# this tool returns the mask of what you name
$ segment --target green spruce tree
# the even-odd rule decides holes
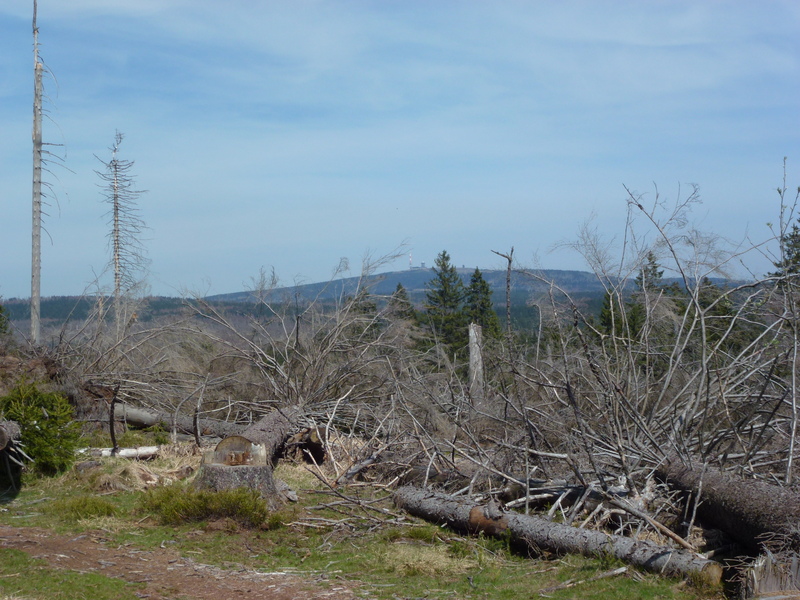
[[[627,315],[622,312],[623,304],[618,293],[610,290],[605,293],[599,316],[599,328],[601,332],[607,335],[613,335],[617,337],[623,337],[626,331],[626,327]]]
[[[774,277],[785,278],[800,273],[800,228],[796,222],[792,227],[791,231],[781,238],[781,243],[783,251],[783,258],[773,263],[777,270],[768,275]]]
[[[615,290],[606,292],[599,317],[600,330],[609,335],[613,333],[618,338],[634,339],[638,336],[645,324],[647,317],[647,305],[644,295],[658,293],[665,290],[663,282],[663,270],[660,266],[654,253],[650,251],[647,255],[638,275],[634,281],[636,288],[625,300],[620,293]]]
[[[425,308],[426,312],[427,322],[436,340],[446,346],[451,354],[459,353],[466,346],[468,341],[467,322],[462,308],[465,292],[463,283],[447,252],[443,250],[435,259],[434,277],[427,285]]]
[[[390,312],[395,318],[408,321],[416,321],[417,315],[415,310],[410,300],[407,290],[402,284],[398,282],[397,287],[389,299],[389,304]]]
[[[5,308],[0,303],[0,338],[10,335],[10,328],[9,319]]]
[[[467,323],[475,323],[481,326],[484,338],[499,338],[501,334],[500,322],[498,316],[493,307],[492,300],[492,291],[489,285],[483,277],[480,269],[476,268],[471,277],[470,284],[466,289],[464,311]]]

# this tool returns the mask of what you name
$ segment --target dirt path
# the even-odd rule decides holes
[[[33,557],[45,560],[51,567],[82,572],[95,572],[106,576],[144,584],[145,588],[136,595],[149,600],[173,600],[179,598],[195,600],[287,600],[299,598],[306,600],[350,600],[356,597],[353,584],[339,582],[320,577],[315,580],[284,573],[261,573],[243,568],[225,570],[182,557],[173,549],[167,548],[143,551],[127,545],[119,546],[96,532],[75,536],[58,536],[47,530],[27,527],[19,528],[0,525],[0,548],[10,548],[23,551]]]

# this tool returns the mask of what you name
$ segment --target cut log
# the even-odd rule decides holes
[[[656,472],[657,476],[673,488],[696,496],[700,493],[700,502],[697,508],[697,517],[705,524],[723,531],[740,544],[756,550],[766,538],[780,536],[795,549],[800,549],[800,535],[797,530],[797,524],[800,520],[800,495],[788,489],[755,480],[746,481],[697,464],[686,464],[678,459],[671,459],[663,464]]]
[[[157,457],[159,450],[159,446],[141,446],[143,447],[115,449],[111,448],[91,448],[83,450],[79,450],[79,452],[84,452],[93,457],[109,457],[116,456],[122,458],[126,458],[148,460]]]
[[[0,451],[5,449],[20,439],[21,433],[19,425],[13,421],[0,421]]]
[[[204,462],[208,464],[224,464],[229,466],[248,465],[264,465],[268,464],[265,449],[263,445],[255,444],[249,440],[241,436],[229,436],[218,443],[213,452]]]
[[[609,554],[625,562],[651,571],[669,576],[691,577],[715,586],[721,582],[722,569],[719,564],[689,552],[675,549],[650,542],[578,528],[556,523],[537,517],[502,511],[497,504],[480,505],[428,490],[408,486],[397,489],[394,496],[396,505],[416,516],[463,531],[497,536],[510,534],[512,541],[525,544],[529,548],[537,552],[541,550],[558,553],[570,553],[594,556]]]

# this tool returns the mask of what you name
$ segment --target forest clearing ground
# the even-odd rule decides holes
[[[100,531],[68,536],[55,534],[49,530],[31,527],[12,527],[0,525],[0,549],[15,549],[46,562],[48,568],[69,570],[84,573],[95,573],[141,585],[134,594],[140,598],[159,600],[182,598],[197,600],[220,600],[226,598],[235,598],[243,600],[277,600],[301,598],[312,600],[336,600],[355,598],[353,583],[329,580],[321,574],[304,577],[290,573],[263,573],[243,567],[224,569],[182,557],[176,550],[169,548],[139,550],[130,545],[114,546]],[[33,573],[19,573],[23,577],[32,577]]]

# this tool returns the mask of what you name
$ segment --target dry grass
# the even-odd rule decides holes
[[[78,483],[85,485],[98,492],[127,491],[141,491],[159,485],[167,485],[195,474],[200,465],[201,457],[193,444],[161,445],[158,457],[152,460],[144,461],[121,458],[104,458],[100,466],[82,471],[74,471],[68,475]]]
[[[463,574],[478,568],[478,563],[475,559],[463,557],[455,557],[450,554],[446,545],[425,546],[398,542],[389,546],[379,557],[381,568],[387,572],[403,576],[416,576],[437,577],[445,575],[451,576]]]

